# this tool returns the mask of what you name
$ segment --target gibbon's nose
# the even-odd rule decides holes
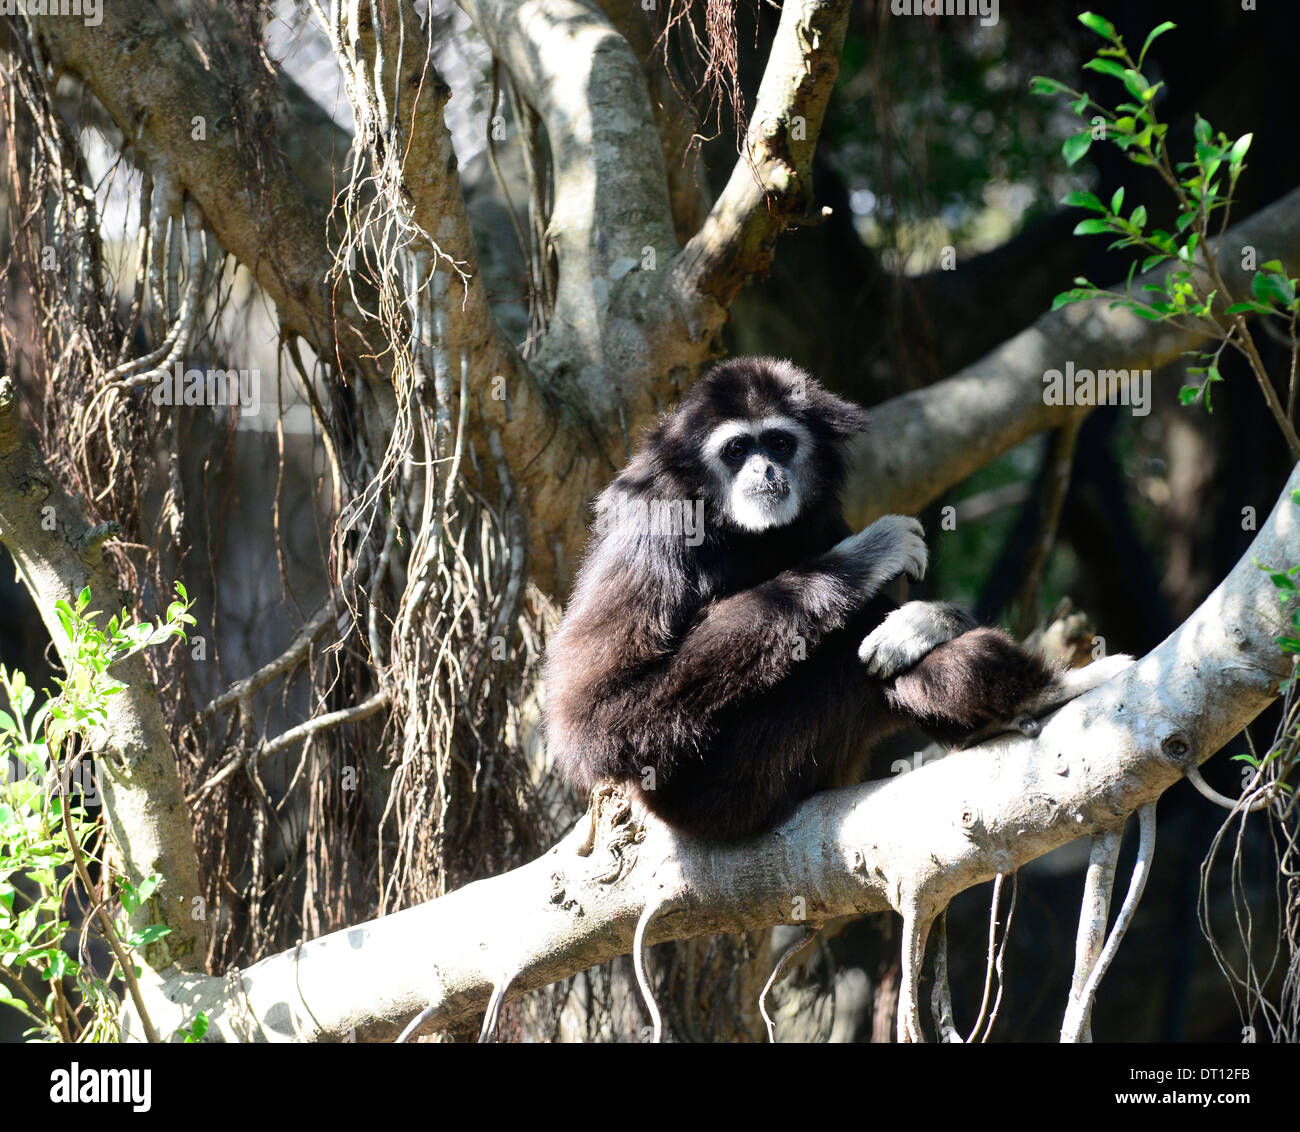
[[[773,465],[769,463],[765,465],[764,472],[764,479],[769,483],[775,483],[777,479],[776,471]]]

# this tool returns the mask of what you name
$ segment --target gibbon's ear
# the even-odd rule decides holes
[[[813,417],[817,418],[835,441],[845,441],[866,431],[870,423],[869,415],[864,408],[831,393],[822,386],[809,390],[809,408]]]

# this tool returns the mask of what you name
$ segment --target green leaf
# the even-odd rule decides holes
[[[1109,220],[1099,217],[1091,218],[1080,221],[1073,230],[1073,235],[1083,235],[1105,233],[1112,231]]]
[[[1287,305],[1295,299],[1294,291],[1289,281],[1282,275],[1271,273],[1257,272],[1252,279],[1252,292],[1261,302]]]
[[[1139,204],[1133,211],[1129,220],[1135,228],[1140,231],[1145,227],[1147,216],[1147,212],[1144,205]]]
[[[1223,153],[1217,146],[1198,144],[1195,147],[1196,160],[1204,171],[1204,178],[1207,183],[1213,178],[1221,165]],[[1213,192],[1212,187],[1206,192]]]
[[[1103,17],[1091,12],[1083,12],[1077,17],[1080,22],[1099,36],[1108,40],[1113,43],[1119,41],[1114,25]]]
[[[1118,78],[1123,80],[1126,68],[1122,65],[1110,59],[1094,58],[1083,64],[1083,69],[1091,70]]]
[[[201,1042],[209,1028],[209,1018],[201,1011],[195,1018],[190,1028],[186,1033],[186,1043],[194,1043]]]
[[[1125,189],[1122,184],[1115,192],[1111,200],[1110,208],[1112,213],[1119,214],[1124,200]]]
[[[1072,192],[1062,199],[1061,203],[1066,206],[1087,208],[1104,214],[1107,210],[1100,199],[1094,194],[1087,191],[1077,190]]]
[[[1065,93],[1074,94],[1073,90],[1058,80],[1045,76],[1034,76],[1030,82],[1031,93],[1043,95],[1057,93]],[[182,598],[186,597],[182,592]]]
[[[1096,297],[1098,293],[1094,288],[1077,288],[1058,294],[1052,302],[1051,310],[1055,311],[1065,306],[1076,302],[1088,300]]]
[[[1068,166],[1073,166],[1088,152],[1092,139],[1089,131],[1083,131],[1066,139],[1062,146],[1062,153]]]
[[[1152,30],[1148,35],[1139,54],[1138,61],[1140,66],[1148,50],[1155,39],[1166,32],[1175,28],[1176,26],[1172,21],[1165,21]]]
[[[1130,68],[1125,68],[1122,73],[1123,82],[1130,94],[1137,98],[1146,100],[1149,86],[1144,76]]]
[[[160,924],[150,924],[140,931],[133,934],[128,941],[133,948],[137,948],[151,944],[164,938],[171,933],[172,929],[168,926]]]
[[[1253,137],[1253,133],[1248,133],[1236,140],[1228,155],[1230,171],[1234,177],[1239,173],[1244,157],[1250,146]]]

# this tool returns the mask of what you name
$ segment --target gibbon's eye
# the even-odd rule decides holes
[[[752,443],[751,438],[747,436],[734,436],[724,444],[721,454],[724,460],[731,462],[737,462],[743,459],[749,451]]]
[[[772,456],[784,459],[792,454],[796,446],[796,438],[788,432],[781,430],[774,430],[764,434],[762,439],[766,449]]]

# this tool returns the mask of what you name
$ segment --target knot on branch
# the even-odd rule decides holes
[[[969,838],[973,839],[984,832],[984,824],[982,814],[978,807],[970,803],[964,803],[957,817],[957,824]]]
[[[1190,736],[1182,731],[1176,730],[1171,732],[1161,741],[1160,748],[1161,756],[1167,761],[1178,767],[1183,768],[1196,764],[1195,747]]]
[[[31,474],[21,478],[18,485],[21,493],[24,498],[38,504],[44,501],[48,496],[51,490],[51,482],[47,477],[41,474]]]
[[[642,841],[645,835],[642,823],[634,818],[632,804],[625,785],[614,781],[600,782],[592,789],[588,812],[590,826],[586,837],[576,850],[580,856],[591,856],[598,847],[609,857],[605,867],[594,872],[590,879],[599,883],[612,883],[627,872],[635,862],[635,853],[630,851],[632,847]]]
[[[550,902],[557,905],[565,911],[575,911],[581,916],[582,908],[576,897],[567,895],[566,890],[566,878],[563,871],[557,870],[551,876],[551,891],[549,897]]]
[[[122,526],[116,521],[111,520],[88,527],[78,539],[78,552],[83,561],[90,563],[98,561],[101,556],[104,543],[122,534]]]

